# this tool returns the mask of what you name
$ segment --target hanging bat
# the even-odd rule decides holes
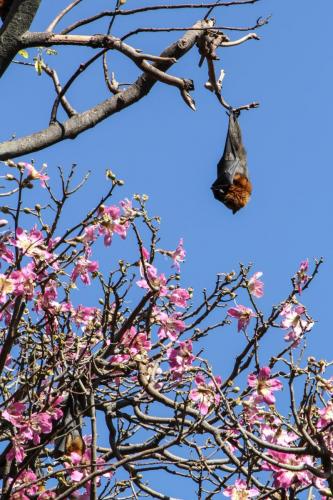
[[[85,453],[85,443],[82,437],[82,433],[81,429],[82,425],[82,416],[78,415],[80,411],[80,407],[79,403],[75,397],[69,394],[64,414],[64,416],[61,423],[64,429],[64,433],[62,437],[56,440],[55,446],[55,450],[58,455],[69,455],[74,452],[81,456]]]
[[[229,116],[229,126],[224,151],[222,157],[217,166],[217,178],[211,187],[214,197],[223,203],[228,208],[232,210],[234,214],[248,203],[252,190],[247,163],[247,154],[242,142],[242,137],[237,118],[239,113],[232,111]]]

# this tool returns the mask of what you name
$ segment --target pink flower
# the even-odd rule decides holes
[[[173,379],[182,380],[183,375],[192,364],[195,358],[195,357],[192,353],[193,348],[191,339],[186,341],[180,342],[178,347],[174,348],[169,348],[167,351],[167,355],[170,367],[170,371]]]
[[[284,387],[278,379],[270,378],[270,371],[269,367],[264,367],[259,370],[259,375],[251,374],[248,377],[248,385],[256,390],[254,394],[257,396],[256,399],[259,402],[263,401],[270,405],[275,403],[275,397],[272,392],[280,390]]]
[[[14,487],[14,491],[15,493],[15,488],[23,486],[24,484],[28,485],[28,484],[32,483],[38,479],[35,473],[29,469],[25,470],[23,470],[19,475],[15,481]],[[39,489],[39,485],[38,484],[34,484],[22,489],[19,491],[19,495],[23,495],[22,496],[16,498],[29,498],[23,496],[25,493],[32,496],[37,494]]]
[[[82,282],[86,285],[90,285],[91,284],[89,273],[94,273],[98,271],[99,265],[97,261],[91,261],[85,258],[86,257],[82,257],[77,260],[76,265],[73,270],[71,275],[71,279],[74,283],[79,276]]]
[[[38,230],[34,228],[28,232],[21,228],[17,228],[16,233],[16,239],[12,240],[13,245],[22,250],[22,254],[40,258],[44,260],[49,260],[52,256],[46,249],[44,242],[43,234]]]
[[[284,318],[281,323],[281,329],[290,329],[284,337],[285,341],[293,341],[296,347],[304,333],[311,330],[315,322],[309,320],[304,316],[305,310],[304,306],[299,305],[294,308],[291,304],[286,304],[280,314]]]
[[[298,439],[298,435],[293,432],[289,432],[282,428],[282,421],[275,417],[274,421],[270,421],[269,423],[265,423],[260,425],[260,435],[262,439],[268,443],[272,443],[287,447]]]
[[[92,242],[96,240],[97,238],[97,234],[96,234],[98,227],[98,225],[90,225],[92,226],[85,227],[83,237],[82,239],[83,243],[87,245],[87,244]]]
[[[144,271],[141,267],[141,276],[143,276],[143,279],[137,281],[136,283],[140,288],[149,289],[147,290],[154,289],[159,290],[159,296],[164,296],[167,294],[167,290],[166,285],[167,281],[165,275],[163,274],[158,275],[157,269],[149,263],[145,263],[146,274],[149,282],[144,278]]]
[[[262,469],[273,471],[274,482],[274,486],[278,488],[282,488],[286,489],[295,484],[299,486],[306,486],[312,484],[313,480],[313,475],[304,468],[304,470],[296,471],[290,471],[269,463],[270,462],[262,462]],[[284,464],[298,467],[308,465],[314,466],[312,457],[306,456],[297,456],[292,454],[273,451],[269,452],[273,459],[277,461],[282,465]]]
[[[308,274],[307,273],[309,266],[309,262],[307,258],[306,260],[302,261],[300,265],[299,269],[296,274],[295,281],[295,283],[299,293],[301,294],[303,286],[308,282],[309,278]]]
[[[52,491],[45,491],[38,495],[37,500],[51,500],[55,499],[57,495],[56,494],[55,492],[51,490]]]
[[[173,341],[177,340],[179,335],[186,327],[185,323],[180,319],[182,313],[173,313],[170,317],[164,312],[158,312],[156,316],[156,320],[161,326],[158,332],[158,336],[160,340],[162,340],[168,337]]]
[[[256,488],[249,488],[245,480],[237,479],[234,485],[229,486],[224,490],[223,495],[227,497],[231,497],[231,500],[246,500],[255,496],[259,495],[260,491]]]
[[[127,347],[128,351],[132,357],[136,355],[141,352],[148,352],[151,348],[151,343],[148,339],[148,334],[145,332],[138,332],[136,328],[132,326],[129,330],[126,331],[121,339],[121,345]]]
[[[245,331],[250,321],[251,317],[256,317],[256,314],[251,310],[253,309],[248,308],[245,306],[241,305],[237,305],[236,307],[231,308],[227,311],[228,315],[237,319],[238,319],[238,332],[242,330]]]
[[[14,255],[12,251],[2,242],[0,242],[0,259],[1,259],[10,264],[12,264],[14,261]]]
[[[11,277],[14,281],[15,291],[14,290],[15,295],[20,296],[24,296],[28,300],[32,300],[34,293],[34,289],[37,280],[37,276],[34,272],[35,265],[31,261],[27,266],[23,267],[19,270],[14,271],[11,273]]]
[[[179,273],[180,269],[180,263],[184,262],[186,256],[186,252],[183,247],[183,239],[181,238],[175,251],[171,252],[171,256],[174,264],[173,265],[177,270]]]
[[[173,290],[172,290],[171,294],[168,297],[171,303],[177,306],[182,308],[186,308],[188,304],[187,305],[187,301],[190,299],[190,295],[188,291],[188,290],[181,288],[177,288]]]
[[[97,308],[80,305],[73,311],[72,312],[73,318],[75,322],[78,326],[81,325],[86,326],[90,324],[92,322],[98,322],[101,317],[101,311]]]
[[[116,353],[110,359],[111,364],[121,364],[126,363],[130,360],[138,359],[142,359],[142,355],[144,357],[151,348],[151,343],[146,332],[138,332],[136,328],[133,326],[124,333],[122,337],[119,345],[119,349],[116,349]]]
[[[333,423],[333,403],[331,402],[327,404],[327,406],[319,410],[318,412],[320,416],[317,425],[318,428],[321,429],[332,423]]]
[[[248,283],[248,287],[251,294],[257,298],[261,298],[264,294],[264,284],[259,278],[264,274],[261,272],[256,272],[250,279]]]
[[[6,409],[2,412],[2,418],[8,421],[15,427],[19,427],[23,420],[24,419],[23,414],[26,408],[25,404],[24,404],[20,402],[16,402],[14,403],[13,403]]]
[[[98,229],[100,234],[104,235],[104,245],[109,246],[112,242],[112,237],[114,233],[118,234],[122,239],[125,239],[127,234],[127,230],[129,226],[129,222],[126,220],[121,220],[121,216],[119,207],[113,206],[107,207],[101,206],[99,212],[99,216],[100,216]]]
[[[17,464],[22,463],[26,455],[24,448],[22,444],[23,440],[19,437],[18,436],[14,436],[11,441],[11,447],[7,454],[6,453],[6,457],[9,461],[16,460]]]
[[[120,206],[121,206],[124,213],[124,217],[127,219],[134,219],[138,213],[138,211],[132,207],[132,202],[126,198],[125,200],[120,201]]]
[[[49,180],[49,176],[48,176],[42,172],[47,168],[47,165],[44,163],[41,170],[37,171],[33,165],[23,162],[20,164],[23,165],[27,171],[28,173],[28,178],[32,180],[37,180],[38,178],[41,182],[41,187],[45,188],[46,186],[45,181]]]
[[[0,274],[0,303],[5,303],[7,299],[7,295],[13,292],[15,288],[15,284],[13,280],[5,275],[4,274]]]
[[[198,374],[195,378],[196,388],[191,390],[189,394],[189,398],[194,402],[203,416],[207,415],[209,409],[213,406],[217,406],[220,401],[220,396],[217,391],[216,386],[221,384],[221,377],[215,377],[215,382],[211,380],[207,383],[202,375]]]
[[[81,472],[77,470],[73,470],[70,475],[70,477],[74,482],[78,482],[83,478],[84,474]]]

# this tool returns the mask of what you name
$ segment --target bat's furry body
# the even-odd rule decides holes
[[[246,205],[250,198],[252,190],[247,163],[247,154],[242,142],[242,137],[240,128],[238,122],[236,113],[231,112],[229,116],[229,124],[227,137],[223,154],[217,166],[217,178],[211,188],[215,198],[223,203],[235,213]]]

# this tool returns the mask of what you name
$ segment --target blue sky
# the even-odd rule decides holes
[[[51,176],[57,165],[68,167],[75,161],[83,175],[89,169],[93,171],[92,179],[73,206],[75,214],[90,206],[90,202],[99,198],[105,186],[105,169],[110,168],[126,181],[119,197],[129,197],[134,193],[148,193],[150,212],[162,217],[162,247],[175,248],[180,237],[184,238],[188,258],[183,268],[183,286],[193,286],[196,294],[213,283],[216,273],[237,270],[239,262],[254,262],[254,269],[264,271],[265,296],[261,301],[265,310],[288,294],[291,276],[304,258],[324,257],[325,262],[319,275],[302,299],[318,323],[309,342],[309,353],[330,359],[331,311],[331,284],[333,267],[331,206],[332,200],[333,168],[331,157],[332,86],[331,27],[333,5],[331,1],[267,0],[251,6],[221,9],[214,12],[218,25],[252,25],[259,16],[273,15],[270,24],[257,32],[263,39],[221,51],[218,68],[223,67],[226,73],[224,88],[225,97],[235,106],[255,100],[261,101],[260,109],[241,113],[240,122],[248,155],[251,178],[254,186],[253,195],[248,207],[234,215],[213,198],[210,187],[215,178],[217,162],[223,150],[228,118],[212,94],[203,88],[207,76],[205,67],[198,69],[198,53],[194,49],[171,70],[173,74],[194,79],[197,113],[190,111],[183,103],[176,89],[157,84],[144,100],[76,138],[25,158],[48,163]],[[0,133],[3,140],[15,133],[19,136],[47,126],[52,98],[51,85],[46,76],[38,77],[34,71],[13,64],[2,80],[2,92]],[[165,15],[146,15],[116,23],[113,34],[120,35],[130,30],[132,26],[189,26],[201,17],[201,10],[186,14],[182,11]],[[75,108],[81,111],[106,96],[98,63],[69,94]],[[234,325],[229,331],[206,340],[207,353],[217,370],[231,359],[224,359],[226,345],[238,345]],[[84,59],[84,51],[60,48],[49,64],[54,61],[63,82]],[[127,42],[156,55],[178,36],[174,32],[133,38]],[[34,28],[42,30],[65,1],[44,2]],[[112,54],[118,80],[131,82],[139,72],[136,67],[121,63],[119,56]],[[81,16],[111,7],[112,1],[82,1]],[[128,8],[145,2],[128,0]],[[268,356],[276,341],[266,345]],[[101,32],[107,24],[105,20],[100,25]],[[227,32],[233,40],[239,35]]]

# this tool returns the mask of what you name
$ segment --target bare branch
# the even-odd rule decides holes
[[[22,155],[31,152],[40,150],[66,139],[73,139],[79,134],[88,129],[93,127],[102,121],[125,108],[128,107],[147,95],[156,82],[156,77],[151,74],[142,74],[134,84],[130,85],[127,89],[92,108],[86,111],[72,117],[63,123],[53,123],[45,129],[33,134],[11,141],[7,141],[0,144],[0,159],[7,159]],[[188,32],[180,39],[162,52],[161,57],[174,58],[178,60],[192,48],[202,33],[202,27],[212,27],[212,21],[199,21],[196,25],[199,29]],[[172,62],[160,62],[150,66],[155,69],[164,73],[172,66]],[[37,43],[37,39],[42,42],[41,37],[37,35],[33,42]],[[45,39],[51,36],[48,33]]]
[[[112,11],[105,11],[98,14],[82,20],[76,22],[71,25],[65,29],[60,33],[67,34],[81,26],[91,23],[104,17],[123,16],[145,13],[149,11],[165,10],[196,9],[203,9],[219,7],[242,6],[240,5],[252,4],[256,3],[261,0],[234,0],[236,1],[224,2],[219,3],[217,2],[212,3],[190,4],[166,5],[156,5],[127,10],[120,9]]]
[[[58,23],[62,20],[65,15],[72,10],[75,6],[79,4],[82,0],[75,0],[70,4],[57,15],[54,19],[49,25],[46,29],[45,31],[49,33],[53,32]]]

